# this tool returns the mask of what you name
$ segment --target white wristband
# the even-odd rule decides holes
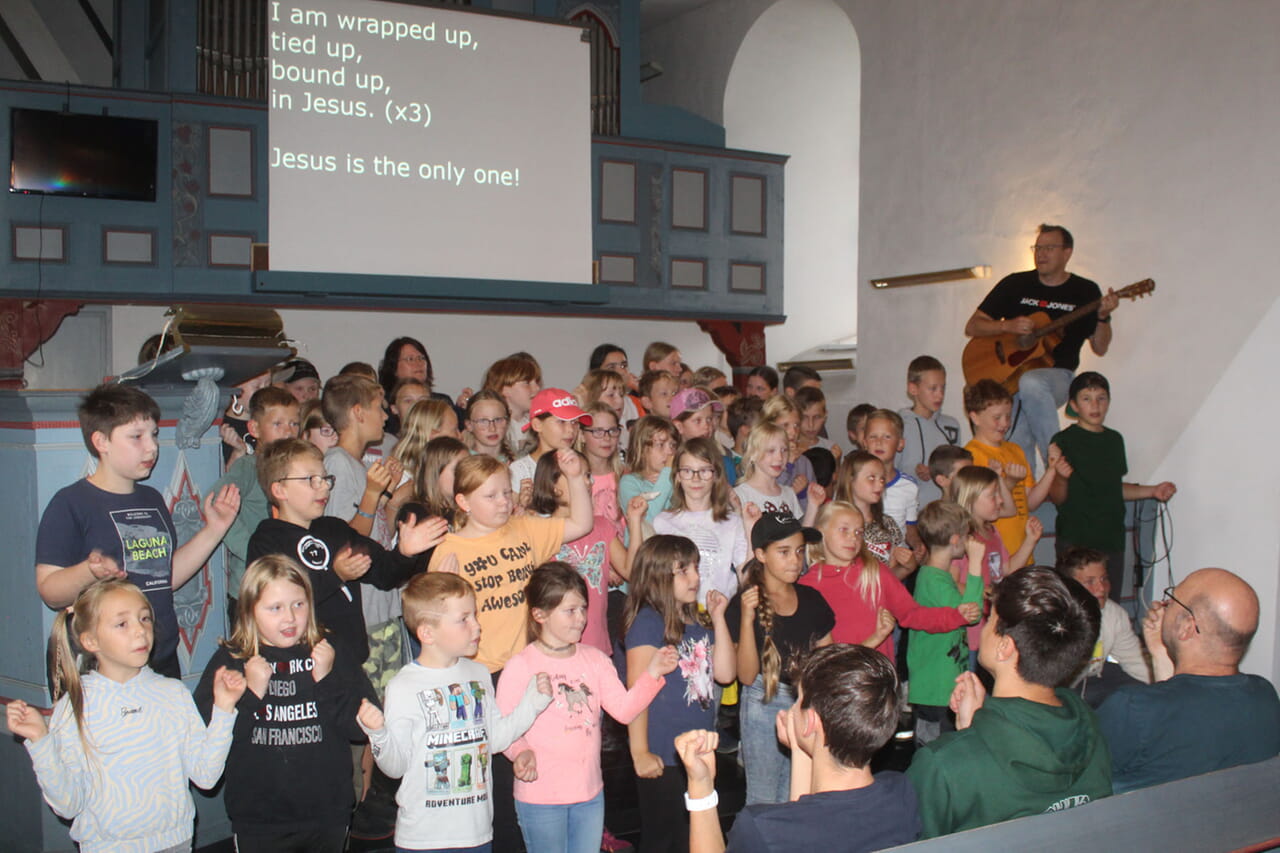
[[[701,798],[695,799],[690,798],[689,794],[685,792],[684,796],[686,808],[689,812],[698,812],[716,808],[719,802],[718,791],[713,789],[710,795]]]

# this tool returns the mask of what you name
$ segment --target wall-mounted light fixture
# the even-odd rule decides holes
[[[976,265],[976,266],[924,273],[871,279],[870,283],[874,288],[879,289],[944,282],[948,281],[990,278],[992,268],[988,265]]]

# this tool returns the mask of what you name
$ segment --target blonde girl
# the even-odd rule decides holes
[[[787,452],[786,463],[778,479],[780,485],[789,486],[794,490],[803,505],[809,500],[808,491],[809,485],[816,485],[812,465],[804,455],[800,440],[801,411],[787,394],[775,394],[766,400],[761,415],[761,420],[784,429],[787,440]],[[827,495],[822,494],[817,503],[821,503]]]
[[[441,399],[429,398],[420,400],[412,406],[404,416],[400,436],[392,455],[402,463],[405,477],[411,479],[416,475],[428,442],[437,437],[444,436],[456,439],[460,438],[457,415],[451,403]]]
[[[684,536],[696,543],[700,553],[700,574],[699,601],[704,604],[707,592],[715,589],[730,599],[737,592],[740,582],[739,570],[746,562],[748,555],[749,524],[734,509],[731,501],[733,493],[726,476],[718,444],[711,438],[694,438],[682,444],[676,454],[676,463],[672,470],[672,496],[669,508],[654,519],[653,526],[656,533]]]
[[[576,449],[586,458],[591,481],[592,497],[595,514],[617,522],[621,520],[621,510],[618,497],[619,480],[622,475],[622,462],[619,446],[622,432],[617,416],[607,404],[598,403],[587,408],[587,413],[592,419],[592,426],[580,428]]]
[[[599,403],[603,403],[613,411],[617,419],[621,420],[623,411],[626,390],[624,377],[615,371],[603,369],[589,370],[576,392],[582,408],[589,409]]]
[[[454,474],[457,464],[471,455],[464,444],[457,439],[445,436],[440,436],[428,442],[416,477],[412,484],[412,499],[426,507],[428,516],[444,518],[453,528],[457,512],[457,508],[453,498]]]
[[[810,568],[800,583],[818,590],[833,609],[836,621],[832,634],[833,642],[865,645],[878,650],[891,660],[896,660],[893,630],[896,625],[932,633],[947,632],[963,626],[978,615],[978,605],[965,605],[963,609],[919,606],[904,585],[864,543],[864,516],[853,504],[833,500],[821,508],[815,523],[823,539],[809,547]]]
[[[629,689],[622,685],[608,654],[583,639],[592,606],[586,583],[573,566],[554,560],[537,567],[524,591],[529,610],[527,647],[509,661],[496,688],[499,711],[510,713],[519,703],[532,676],[546,672],[558,697],[537,719],[531,728],[506,751],[508,759],[537,768],[535,780],[516,779],[514,794],[522,831],[528,851],[599,852],[604,830],[604,796],[600,762],[602,710],[625,725],[646,709],[665,683],[664,677],[675,669],[678,654],[672,645],[662,647]]]
[[[625,506],[637,495],[644,496],[648,503],[645,519],[650,522],[669,505],[672,486],[670,468],[678,442],[678,434],[671,420],[655,415],[648,415],[637,420],[633,426],[627,452],[629,471],[619,481],[618,497],[620,505]]]
[[[593,527],[584,537],[564,543],[555,558],[573,567],[585,579],[589,609],[584,640],[607,655],[612,651],[607,628],[608,594],[610,586],[623,584],[629,578],[631,561],[642,540],[642,525],[645,502],[637,496],[629,505],[627,516],[630,550],[624,545],[621,529],[613,520],[597,514],[593,520]],[[545,517],[568,518],[570,513],[568,488],[556,454],[546,454],[538,461],[533,481],[530,511]]]
[[[774,724],[778,712],[794,705],[795,697],[788,676],[792,659],[831,642],[836,617],[819,591],[811,587],[795,585],[802,570],[805,546],[819,540],[822,534],[784,513],[768,513],[761,516],[752,529],[753,559],[746,564],[744,587],[727,608],[726,621],[735,646],[737,679],[743,686],[740,703],[741,752],[746,778],[746,804],[787,802],[790,788],[789,758],[778,744]]]
[[[836,473],[835,499],[855,505],[865,520],[863,538],[868,548],[900,579],[907,577],[918,567],[912,549],[906,546],[904,532],[893,519],[883,511],[883,502],[886,480],[884,465],[878,458],[865,451],[855,451],[842,459]]]
[[[208,713],[211,684],[217,671],[241,671],[248,686],[240,705],[246,711],[237,722],[227,765],[224,799],[238,851],[308,851],[341,853],[353,803],[351,742],[363,739],[355,718],[369,684],[346,649],[329,644],[316,620],[312,589],[306,569],[288,556],[277,554],[260,558],[248,566],[239,590],[239,607],[231,635],[214,654],[193,696],[202,713]]]
[[[72,606],[57,613],[50,640],[54,706],[48,727],[40,711],[21,700],[11,700],[5,711],[10,732],[23,738],[45,800],[59,816],[72,820],[71,837],[85,852],[125,849],[172,851],[191,849],[195,809],[188,782],[211,789],[221,776],[246,679],[222,666],[209,671],[210,722],[206,725],[182,682],[155,674],[147,665],[154,639],[151,605],[137,587],[122,579],[97,581],[80,592]]]
[[[698,548],[691,540],[680,536],[656,535],[647,540],[638,551],[632,568],[631,589],[625,605],[622,624],[629,687],[637,683],[664,646],[676,646],[679,677],[670,676],[647,710],[628,724],[630,750],[636,773],[641,825],[646,849],[671,851],[688,850],[688,815],[684,803],[685,778],[674,745],[675,736],[691,729],[713,729],[719,700],[717,685],[733,682],[735,666],[733,647],[725,618],[727,601],[719,592],[708,593],[706,612],[698,610]]]
[[[805,525],[811,524],[821,501],[813,500],[807,508],[803,508],[791,487],[780,483],[780,478],[786,469],[788,454],[788,439],[785,429],[762,418],[751,430],[745,443],[739,480],[734,490],[741,504],[743,513],[747,514],[749,505],[755,505],[761,513],[784,512],[798,518],[802,515]]]
[[[469,398],[466,406],[464,424],[465,430],[463,438],[471,452],[495,457],[506,464],[514,458],[507,436],[507,428],[511,419],[507,403],[498,392],[488,389],[483,389]]]

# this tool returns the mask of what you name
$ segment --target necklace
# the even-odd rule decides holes
[[[567,656],[573,649],[575,644],[571,643],[558,647],[553,647],[548,645],[539,638],[535,641],[536,645],[549,655],[559,657]]]

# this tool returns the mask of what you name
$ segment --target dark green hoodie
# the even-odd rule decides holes
[[[934,837],[1025,816],[1074,807],[1112,794],[1110,756],[1093,711],[1074,693],[1060,688],[1056,693],[1063,707],[1055,707],[1017,698],[987,698],[968,729],[944,735],[918,750],[907,773],[919,796],[924,837]]]

